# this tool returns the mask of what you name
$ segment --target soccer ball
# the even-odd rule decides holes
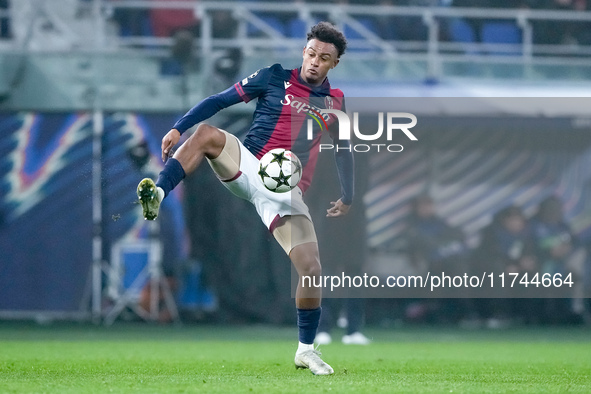
[[[302,166],[300,161],[294,153],[288,150],[280,148],[276,148],[269,151],[259,160],[259,170],[258,174],[264,186],[269,190],[273,192],[280,193],[288,192],[297,186],[302,176]]]

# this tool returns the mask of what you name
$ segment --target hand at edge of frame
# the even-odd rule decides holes
[[[338,217],[346,215],[349,212],[350,206],[343,203],[341,199],[329,203],[333,206],[331,208],[327,209],[327,217]]]

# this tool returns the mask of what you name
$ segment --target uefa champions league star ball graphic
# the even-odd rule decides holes
[[[272,192],[281,193],[288,192],[297,186],[302,176],[302,166],[300,161],[294,153],[288,150],[280,148],[276,148],[269,151],[260,159],[259,170],[258,174],[265,187]]]

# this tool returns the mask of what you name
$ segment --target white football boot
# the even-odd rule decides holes
[[[320,357],[321,353],[318,351],[313,349],[300,352],[296,352],[295,359],[295,365],[297,369],[303,368],[309,368],[311,372],[315,375],[330,375],[334,373],[334,371],[332,367],[323,361]]]
[[[152,179],[148,178],[144,178],[138,185],[137,190],[137,195],[143,210],[143,215],[146,220],[155,220],[158,216],[160,204],[164,197],[164,191],[160,188],[156,186]]]

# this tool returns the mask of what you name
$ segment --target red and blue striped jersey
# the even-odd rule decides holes
[[[209,118],[222,109],[243,101],[248,102],[256,98],[257,104],[253,116],[253,121],[244,141],[245,147],[259,159],[268,151],[275,148],[282,148],[290,150],[296,154],[302,163],[303,174],[299,185],[303,192],[309,187],[317,160],[322,131],[329,131],[333,137],[332,128],[337,129],[337,118],[333,115],[321,114],[321,109],[334,109],[345,111],[344,96],[341,90],[331,88],[327,78],[320,86],[311,86],[300,77],[300,69],[284,69],[279,63],[269,67],[261,69],[222,92],[206,98],[184,115],[173,127],[182,133],[194,125]],[[347,201],[352,200],[352,176],[348,168],[341,169],[337,161],[337,166],[343,187],[343,195]],[[313,120],[312,135],[308,137],[308,120]],[[346,151],[341,151],[343,155],[351,155]]]
[[[312,86],[302,80],[299,69],[286,70],[279,63],[260,70],[249,76],[233,86],[243,101],[247,102],[254,98],[258,99],[251,126],[243,144],[259,159],[268,151],[275,148],[282,148],[291,150],[298,156],[303,166],[303,176],[299,186],[302,190],[306,190],[310,184],[317,159],[322,130],[336,122],[336,117],[324,115],[323,122],[318,122],[322,127],[318,127],[317,123],[313,118],[319,119],[321,109],[333,109],[344,110],[344,100],[342,91],[338,89],[332,89],[327,78],[320,86]],[[307,124],[309,119],[313,120],[312,137],[308,136],[308,128]]]

